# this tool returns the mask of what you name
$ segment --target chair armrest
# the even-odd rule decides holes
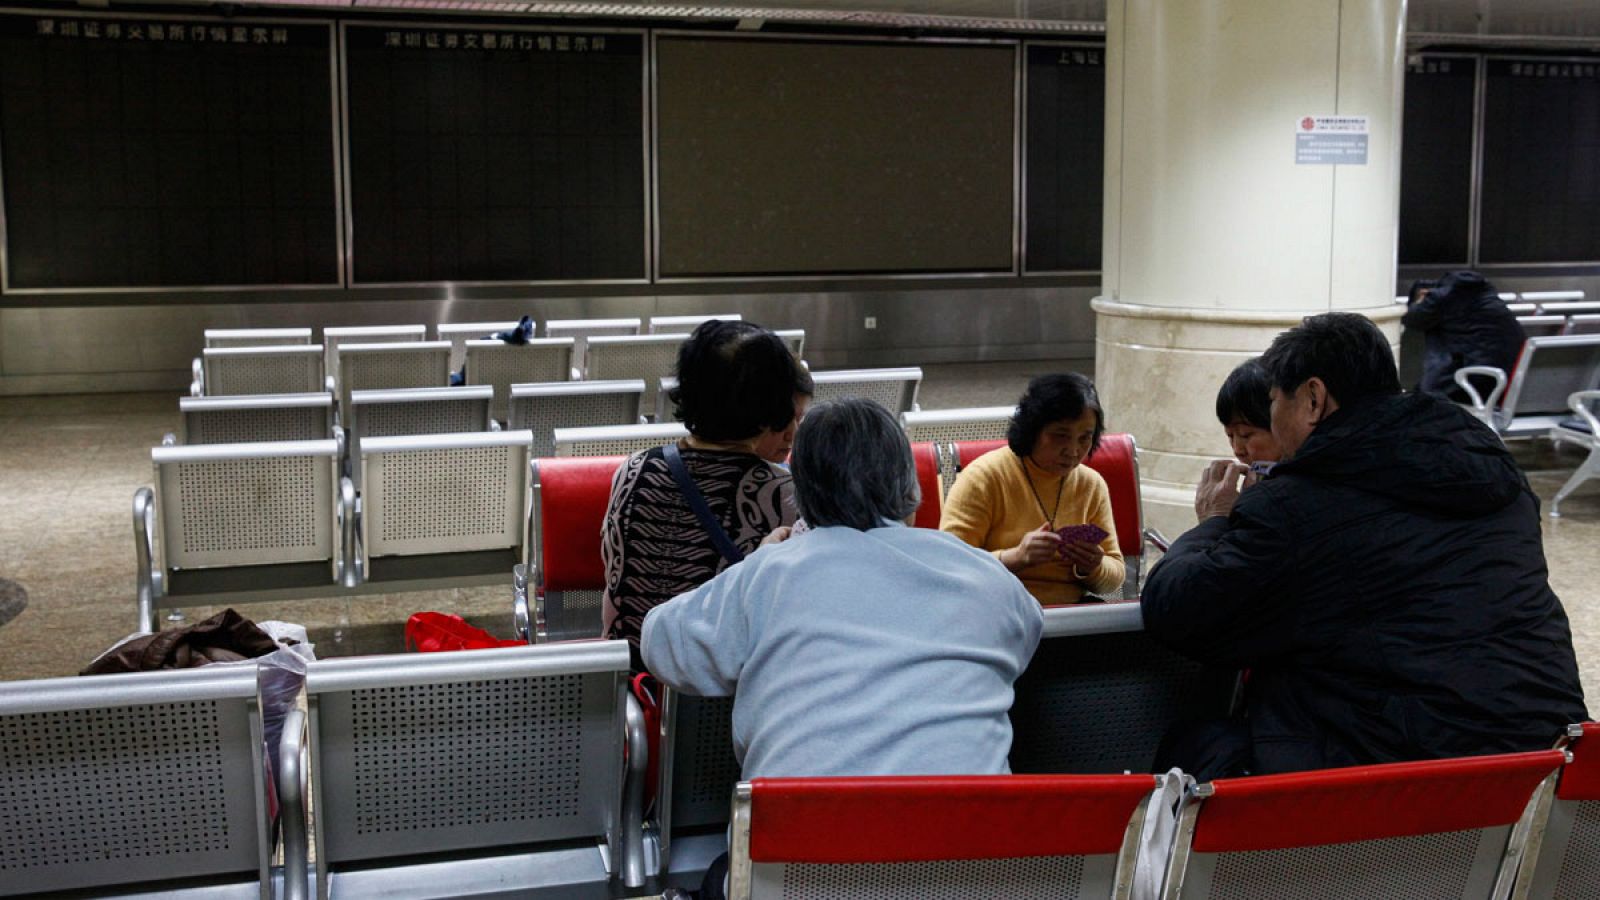
[[[488,430],[491,432],[499,432],[504,430],[498,421],[491,418],[489,421],[489,426]]]
[[[514,635],[530,644],[535,643],[535,635],[528,595],[526,565],[520,563],[513,566],[513,619]]]
[[[1590,403],[1600,399],[1600,390],[1586,390],[1574,392],[1568,396],[1568,406],[1575,414],[1587,423],[1591,430],[1591,434],[1596,440],[1600,440],[1600,420],[1589,407]]]
[[[178,442],[175,433],[167,432],[169,433],[164,434],[161,440],[161,446],[176,446]]]
[[[639,702],[625,684],[621,689],[624,695],[625,709],[624,714],[627,760],[623,784],[619,842],[620,846],[614,850],[624,887],[641,888],[647,878],[643,828],[643,796],[650,759],[644,714]]]
[[[1160,532],[1156,529],[1152,527],[1145,527],[1142,533],[1144,540],[1149,544],[1164,554],[1169,550],[1171,542]]]
[[[191,365],[191,373],[192,377],[188,395],[196,397],[204,396],[204,374],[202,358],[193,358]]]
[[[155,600],[161,594],[161,577],[155,569],[154,544],[154,530],[155,496],[152,488],[145,486],[136,490],[132,507],[136,557],[136,629],[144,634],[156,632]]]
[[[340,479],[338,505],[341,546],[341,557],[338,568],[341,586],[353,588],[359,585],[365,577],[361,569],[356,522],[356,493],[353,481],[346,475]]]
[[[569,381],[579,381],[583,380],[583,372],[577,367],[569,367]]]
[[[283,900],[307,900],[309,893],[307,810],[306,731],[306,713],[296,708],[286,718],[277,753],[275,788],[278,797],[283,846]]]
[[[1467,394],[1470,400],[1470,410],[1477,418],[1495,428],[1494,412],[1507,385],[1507,374],[1497,367],[1487,366],[1468,366],[1457,370],[1452,377]],[[1494,379],[1495,386],[1486,398],[1481,395],[1469,378],[1475,375]]]

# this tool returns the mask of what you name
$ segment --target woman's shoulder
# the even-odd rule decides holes
[[[969,471],[987,478],[1007,475],[1017,470],[1017,457],[1007,445],[1002,445],[981,455],[963,467],[962,472]]]

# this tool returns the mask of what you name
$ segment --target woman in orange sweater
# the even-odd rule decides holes
[[[1117,541],[1107,486],[1100,474],[1081,464],[1094,450],[1104,429],[1103,411],[1091,380],[1074,373],[1045,375],[1032,379],[1019,402],[1008,430],[1008,445],[985,454],[964,468],[944,502],[940,528],[996,556],[1043,606],[1078,603],[1085,593],[1112,594],[1122,585],[1126,568]],[[1095,525],[1106,534],[1097,542],[1063,539],[1056,531],[1073,525]]]

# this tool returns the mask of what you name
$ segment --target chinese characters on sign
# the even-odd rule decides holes
[[[1304,116],[1296,122],[1295,165],[1367,165],[1369,124],[1367,116]]]
[[[1554,78],[1594,78],[1600,70],[1595,64],[1563,62],[1513,62],[1510,66],[1510,74],[1517,77]]]
[[[577,35],[519,32],[411,30],[389,30],[384,32],[383,46],[387,48],[414,49],[521,51],[572,53],[603,52],[607,50],[607,37],[603,35]]]
[[[280,45],[289,44],[290,35],[287,27],[244,25],[209,25],[174,22],[133,22],[125,20],[112,21],[72,18],[40,18],[35,20],[35,34],[42,37],[141,42]]]
[[[1081,49],[1061,49],[1056,59],[1056,64],[1062,66],[1101,66],[1103,62],[1103,51],[1096,49],[1085,50]]]

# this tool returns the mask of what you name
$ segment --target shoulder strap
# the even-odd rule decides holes
[[[672,442],[663,446],[663,455],[674,479],[677,483],[681,492],[718,551],[731,564],[741,562],[745,556],[734,543],[711,511],[706,501],[688,473],[676,443]]]

